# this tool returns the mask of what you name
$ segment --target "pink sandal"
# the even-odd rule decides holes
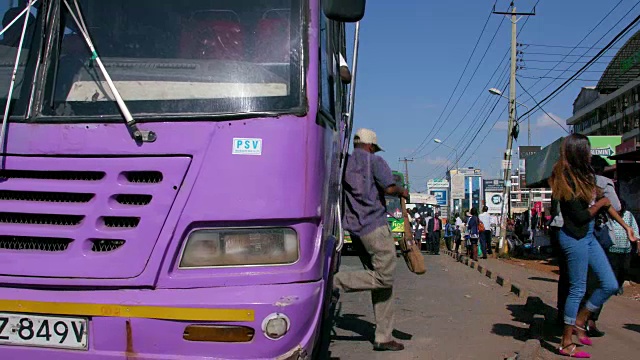
[[[577,345],[572,343],[564,347],[560,346],[558,349],[558,353],[561,355],[569,357],[580,358],[591,358],[591,355],[589,353],[582,351],[577,351]],[[572,349],[568,351],[567,352],[568,348]]]
[[[581,344],[590,346],[594,345],[590,337],[586,336],[586,335],[582,337],[581,338],[579,330],[580,331],[585,334],[587,333],[586,328],[582,327],[578,325],[574,325],[574,332],[578,338]]]

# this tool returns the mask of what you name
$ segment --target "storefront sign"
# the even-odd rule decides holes
[[[436,200],[438,205],[441,206],[447,205],[447,190],[429,190],[430,194],[435,197]]]
[[[443,188],[448,189],[449,187],[449,181],[445,179],[432,179],[427,182],[427,186],[429,189],[436,188]]]
[[[535,154],[541,150],[541,146],[521,146],[518,148],[519,158],[522,159]]]
[[[485,193],[489,192],[493,192],[502,193],[504,190],[504,180],[502,179],[489,179],[483,181],[483,185],[484,191]]]
[[[591,151],[592,155],[598,155],[602,157],[606,160],[609,165],[614,165],[615,161],[607,158],[616,154],[616,147],[621,144],[621,136],[588,136],[591,144]]]
[[[485,192],[485,201],[488,208],[488,212],[495,214],[500,214],[502,210],[503,200],[503,194],[500,192]]]

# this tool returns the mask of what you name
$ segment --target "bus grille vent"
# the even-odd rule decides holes
[[[28,170],[0,170],[0,180],[15,179],[27,179],[50,180],[61,180],[84,181],[97,181],[102,180],[105,176],[105,172],[99,171],[50,171]]]
[[[49,202],[62,203],[87,203],[96,195],[88,193],[76,193],[54,192],[21,191],[0,190],[0,200],[23,201]]]
[[[13,250],[31,250],[49,252],[58,252],[65,251],[73,240],[66,238],[36,237],[0,235],[0,249]]]
[[[144,206],[149,204],[152,199],[152,195],[126,194],[117,194],[116,197],[116,201],[121,204],[125,205]]]
[[[132,183],[147,183],[145,184],[160,183],[163,179],[163,174],[158,171],[131,171],[129,172],[125,172],[124,175],[127,180]]]
[[[74,226],[80,224],[85,217],[81,215],[70,215],[48,214],[15,213],[9,212],[0,212],[0,223],[19,224],[46,225],[69,226]]]
[[[122,217],[108,216],[102,218],[105,226],[111,228],[133,228],[137,227],[140,221],[140,217]]]
[[[92,247],[91,252],[110,252],[115,250],[119,248],[124,245],[126,241],[124,240],[102,239],[92,239]]]

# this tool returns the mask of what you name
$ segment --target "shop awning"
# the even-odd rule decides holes
[[[559,158],[561,144],[564,138],[560,138],[538,152],[537,153],[526,158],[526,176],[525,174],[527,188],[546,187],[547,180],[552,174],[553,167]]]

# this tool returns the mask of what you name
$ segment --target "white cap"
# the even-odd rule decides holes
[[[362,128],[357,130],[354,136],[354,144],[370,144],[375,146],[375,152],[384,150],[378,145],[377,140],[377,136],[375,132],[369,129]]]

